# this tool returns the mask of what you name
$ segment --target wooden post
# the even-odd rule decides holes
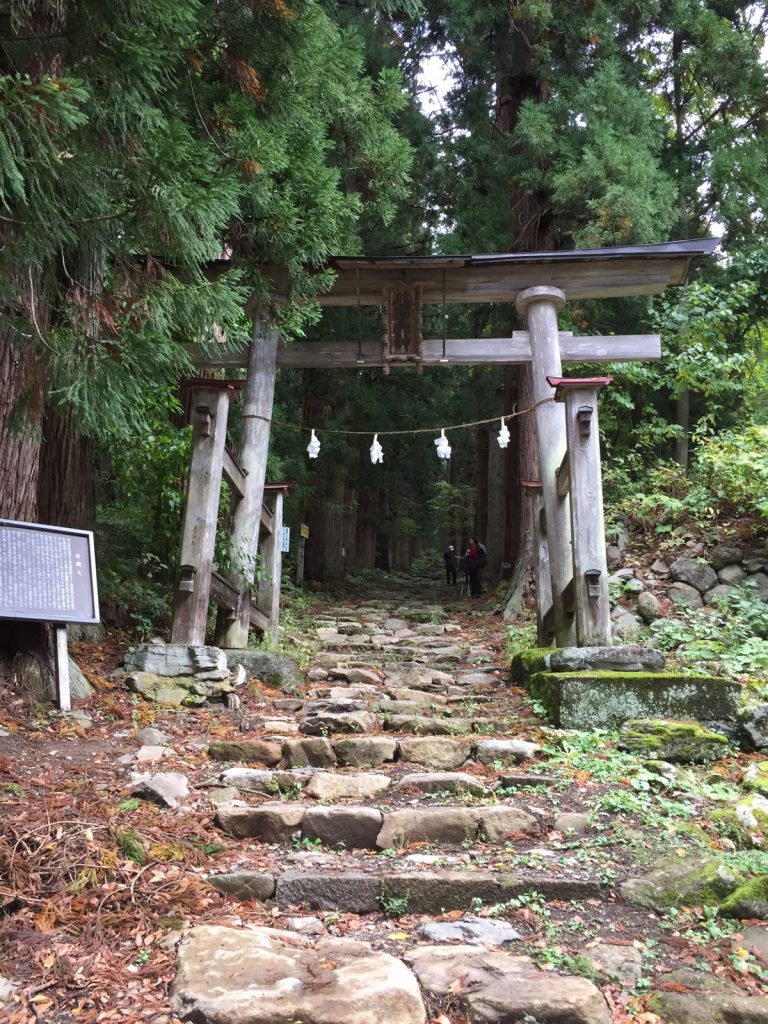
[[[282,559],[282,551],[283,491],[277,489],[274,493],[274,505],[272,511],[272,532],[265,537],[260,548],[261,557],[258,606],[269,616],[269,626],[266,637],[273,642],[277,642],[279,630],[279,617]]]
[[[299,535],[297,539],[297,547],[296,570],[295,581],[298,586],[303,587],[304,575],[305,548],[306,540],[303,536]]]
[[[565,613],[562,596],[572,577],[571,525],[567,498],[560,498],[557,488],[556,473],[566,449],[566,435],[563,409],[553,402],[545,402],[536,408],[536,427],[543,501],[546,519],[556,640],[559,646],[572,646],[575,639],[575,628],[572,618]],[[534,401],[538,403],[554,396],[546,376],[560,377],[562,372],[557,320],[557,313],[565,301],[565,294],[559,289],[546,285],[526,289],[517,295],[516,308],[527,320],[530,339]]]
[[[585,380],[560,380],[557,384],[556,398],[560,402],[565,402],[573,546],[574,592],[577,638],[578,646],[612,646],[601,472],[598,421],[598,394],[600,387],[610,383],[610,377]]]
[[[211,578],[219,504],[230,393],[226,387],[195,388],[192,397],[193,439],[186,493],[182,535],[180,576],[176,598],[171,635],[172,644],[203,645],[205,641]]]
[[[67,626],[55,625],[54,630],[54,646],[55,676],[58,708],[62,711],[71,711],[71,699],[68,649],[67,644]]]
[[[532,502],[532,520],[534,532],[534,576],[536,595],[537,625],[537,644],[544,647],[551,644],[552,638],[548,622],[552,617],[552,590],[546,522],[542,493],[541,481],[521,481],[526,494]]]
[[[252,337],[249,352],[246,384],[242,392],[242,433],[237,462],[246,475],[245,493],[235,507],[232,519],[230,546],[234,570],[231,581],[242,593],[253,584],[259,549],[259,534],[266,473],[275,381],[278,333],[261,314],[254,317]],[[246,649],[248,644],[248,629],[243,616],[233,615],[225,620],[217,636],[217,643],[224,648]]]

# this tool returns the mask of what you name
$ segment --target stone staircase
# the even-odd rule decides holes
[[[314,655],[305,683],[252,714],[244,708],[241,738],[213,741],[208,752],[217,773],[209,788],[218,830],[239,843],[237,861],[209,876],[210,884],[229,899],[265,903],[276,927],[197,927],[181,942],[173,1005],[182,1018],[205,1024],[404,1024],[483,1022],[509,1024],[603,1024],[634,1019],[617,1013],[619,993],[631,991],[646,969],[632,927],[647,934],[649,912],[619,901],[615,857],[609,819],[590,813],[578,775],[568,781],[548,771],[547,754],[555,738],[532,713],[523,693],[509,684],[504,657],[490,628],[485,645],[471,642],[441,607],[383,599],[318,617],[315,636],[323,649]],[[765,1001],[714,988],[694,997],[731,1016],[690,1016],[692,1003],[646,1021],[768,1021]],[[558,954],[557,929],[590,939],[579,956]],[[546,952],[542,969],[528,954]]]

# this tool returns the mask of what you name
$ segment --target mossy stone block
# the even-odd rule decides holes
[[[744,775],[743,782],[744,788],[761,794],[768,798],[768,761],[761,762],[753,762],[748,768]]]
[[[627,880],[621,887],[622,898],[633,904],[660,912],[676,907],[698,905],[717,906],[737,892],[747,880],[744,876],[725,864],[718,858],[686,858],[665,861],[648,874]]]
[[[510,673],[512,681],[524,685],[536,673],[547,671],[549,657],[557,648],[551,647],[533,648],[518,652],[512,659]]]
[[[597,728],[613,729],[632,719],[689,719],[703,722],[737,720],[741,687],[732,681],[704,675],[683,676],[674,673],[612,672],[585,672],[563,673],[538,672],[532,675],[528,684],[529,694],[544,707],[552,724],[561,728],[588,730]]]
[[[763,874],[748,880],[742,884],[720,904],[720,912],[723,916],[738,919],[768,918],[768,874]]]
[[[642,755],[649,755],[671,763],[705,763],[715,761],[726,755],[728,748],[727,740],[721,735],[705,728],[696,722],[645,720],[630,720],[621,727],[620,748]]]

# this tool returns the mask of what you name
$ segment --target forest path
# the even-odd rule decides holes
[[[482,605],[455,599],[452,589],[401,579],[351,589],[342,603],[319,601],[293,631],[310,654],[301,682],[278,689],[261,679],[241,687],[241,708],[158,709],[116,688],[102,689],[90,703],[91,726],[54,718],[12,732],[14,781],[7,785],[6,916],[0,928],[0,972],[12,973],[23,1001],[8,1017],[14,1023],[96,1021],[225,1024],[464,1024],[468,1021],[580,1024],[768,1021],[768,1006],[754,973],[739,970],[736,948],[766,940],[764,929],[745,937],[694,908],[662,916],[622,899],[622,883],[670,856],[687,865],[701,854],[694,838],[696,815],[707,817],[705,796],[658,796],[629,784],[641,762],[617,751],[604,735],[558,733],[545,727],[521,692],[509,684],[502,626]],[[138,770],[148,775],[153,803],[132,797]]]

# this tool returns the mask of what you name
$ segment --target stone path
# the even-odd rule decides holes
[[[497,629],[484,628],[485,640],[471,637],[439,607],[388,598],[319,615],[313,628],[319,645],[303,683],[247,722],[248,735],[212,743],[208,752],[219,773],[209,782],[217,829],[241,844],[232,866],[210,875],[209,883],[231,900],[265,902],[277,927],[193,927],[179,946],[173,1005],[182,1018],[206,1024],[375,1024],[423,1024],[429,1021],[600,1024],[634,1019],[619,1012],[641,979],[653,974],[654,952],[633,936],[647,932],[649,913],[630,901],[622,904],[616,849],[612,845],[610,815],[599,815],[583,798],[590,789],[549,774],[547,760],[554,736],[543,730],[520,693],[509,686]],[[645,1018],[650,1021],[768,1021],[766,1001],[747,994],[730,980],[714,978],[702,996],[687,978],[657,996],[664,1014]],[[563,953],[558,930],[584,931],[584,950],[577,955]]]

